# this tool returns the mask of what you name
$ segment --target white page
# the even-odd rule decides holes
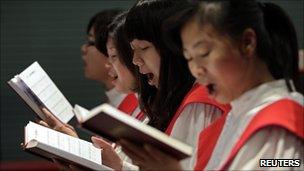
[[[65,123],[67,123],[74,115],[73,111],[71,110],[73,109],[71,105],[64,96],[54,83],[47,74],[41,67],[38,63],[39,62],[35,62],[31,65],[21,73],[20,72],[19,77],[26,85],[26,86],[32,90],[33,94],[37,96],[38,98],[45,106],[47,108],[60,120]]]
[[[96,148],[92,143],[73,137],[54,130],[45,127],[35,123],[31,122],[28,123],[25,129],[26,131],[25,136],[26,142],[24,143],[28,143],[29,141],[34,139],[45,144],[53,147],[70,153],[81,157],[85,159],[89,160],[98,164],[102,164],[101,155],[101,149]]]
[[[77,104],[76,103],[73,110],[78,121],[81,122],[83,121],[83,117],[84,118],[91,113],[90,112],[90,111],[81,106],[80,106]]]

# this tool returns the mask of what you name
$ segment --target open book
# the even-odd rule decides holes
[[[192,147],[179,141],[156,129],[150,126],[143,123],[132,117],[127,115],[115,108],[107,104],[103,104],[93,109],[94,110],[89,111],[77,105],[74,108],[74,112],[78,121],[82,127],[92,132],[108,139],[114,142],[122,138],[124,138],[133,142],[141,145],[145,143],[150,144],[174,157],[178,159],[182,159],[188,157],[192,155]]]
[[[61,121],[66,124],[74,115],[72,106],[67,100],[48,75],[41,67],[38,63],[37,61],[32,64],[22,72],[18,75],[11,79],[8,83],[17,93],[38,115],[43,121],[45,118],[45,116],[41,110],[41,107],[45,107],[52,113]]]
[[[95,170],[113,170],[108,167],[103,165],[102,164],[101,153],[101,149],[94,147],[92,143],[73,137],[37,124],[33,122],[29,122],[25,128],[24,147],[23,145],[24,150],[28,151],[45,158],[50,159],[54,158],[87,168]]]

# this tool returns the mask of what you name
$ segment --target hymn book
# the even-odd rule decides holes
[[[80,126],[113,142],[123,138],[140,145],[146,144],[150,144],[155,147],[165,152],[175,158],[179,159],[183,159],[192,155],[192,147],[182,142],[177,140],[158,130],[148,125],[147,125],[132,117],[107,104],[103,104],[93,109],[94,110],[89,111],[75,104],[74,111],[75,115],[77,119],[80,124]]]
[[[92,143],[73,137],[51,129],[40,125],[33,122],[29,122],[25,127],[25,131],[24,144],[23,149],[30,152],[48,159],[53,159],[51,158],[57,159],[68,162],[72,164],[95,170],[113,170],[108,167],[103,165],[102,164],[101,153],[101,149],[94,147]]]
[[[11,79],[8,83],[17,93],[34,111],[43,120],[45,120],[45,116],[41,109],[43,107],[47,108],[57,118],[63,123],[67,123],[74,115],[72,106],[48,75],[36,61],[22,72]]]

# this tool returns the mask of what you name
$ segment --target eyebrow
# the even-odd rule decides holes
[[[199,47],[197,46],[207,43],[203,40],[199,40],[199,41],[195,43],[192,47],[193,49]],[[184,48],[183,47],[183,51],[185,52],[188,50]]]
[[[204,40],[199,40],[199,41],[195,43],[192,47],[193,48],[197,48],[198,46],[206,43]]]

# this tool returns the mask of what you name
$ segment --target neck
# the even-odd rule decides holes
[[[256,61],[249,66],[244,75],[244,80],[247,80],[242,89],[239,90],[243,91],[239,94],[242,94],[260,85],[274,80],[273,76],[271,75],[265,63],[260,61]]]
[[[111,81],[110,79],[105,79],[107,80],[102,79],[98,79],[100,80],[97,80],[102,86],[106,91],[112,90],[110,89],[114,88],[114,86]]]

